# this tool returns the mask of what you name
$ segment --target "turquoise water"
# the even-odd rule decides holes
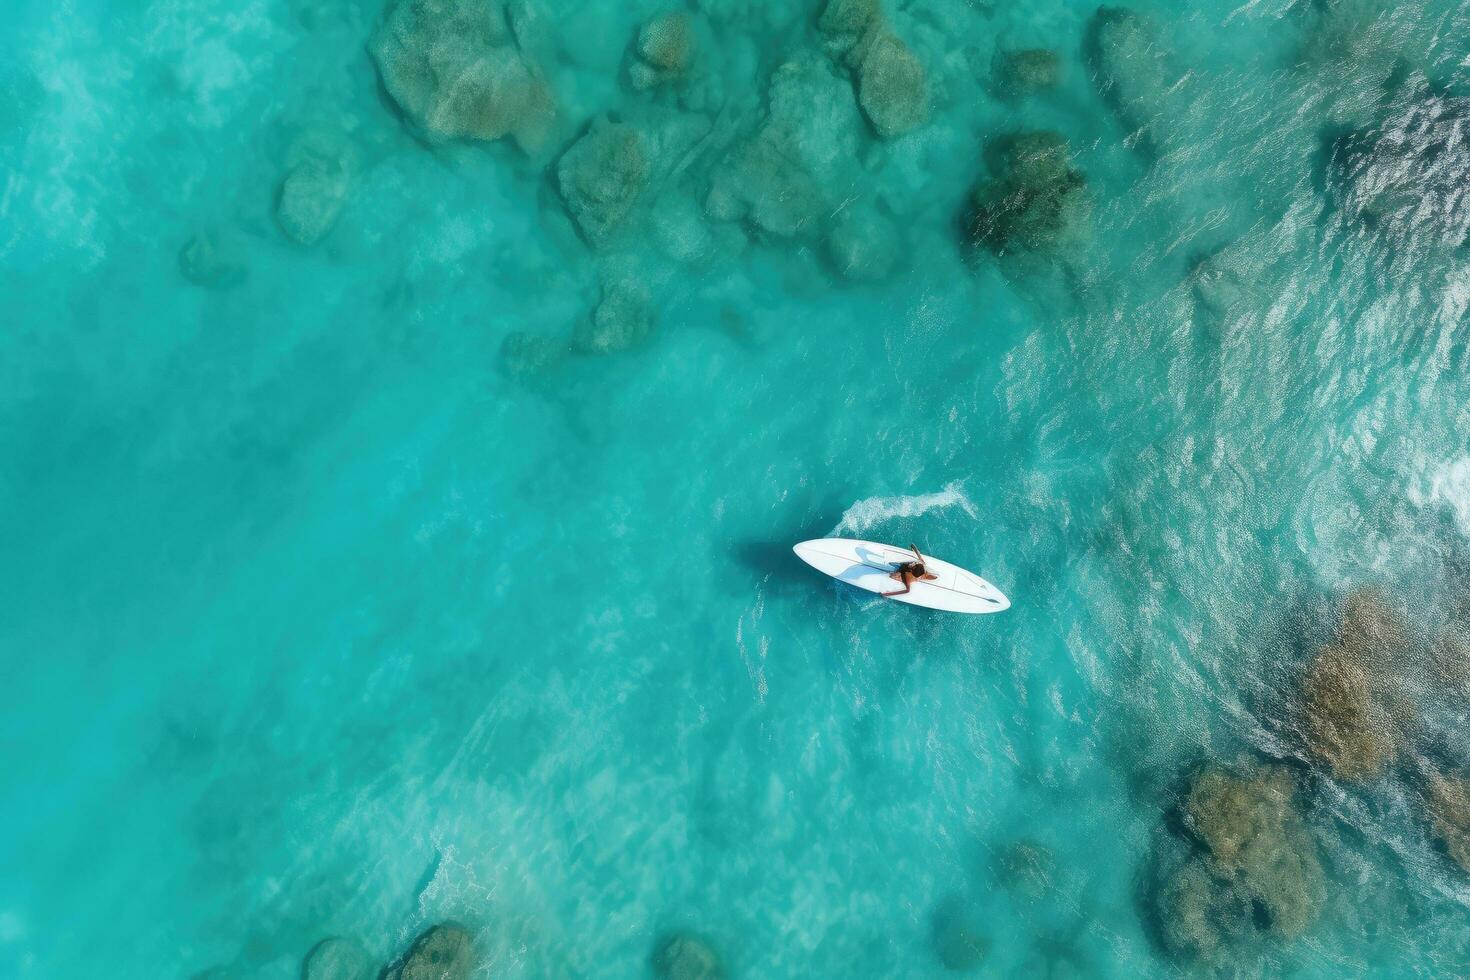
[[[672,6],[517,0],[490,31],[487,4],[197,0],[18,2],[0,80],[0,432],[0,976],[294,977],[315,942],[346,935],[384,965],[434,922],[461,921],[474,933],[479,977],[648,976],[661,936],[697,933],[734,977],[1167,976],[1181,969],[1251,976],[1450,975],[1470,964],[1470,877],[1453,861],[1470,812],[1436,803],[1432,787],[1470,767],[1463,678],[1437,657],[1470,622],[1470,279],[1462,189],[1470,172],[1470,8],[1435,1],[1138,4],[1129,16],[1083,3],[890,2],[881,13],[882,64],[809,1],[698,0],[639,53],[639,29]],[[1393,744],[1390,760],[1364,776],[1334,765],[1303,720],[1318,656],[1359,588],[1375,587],[1406,624],[1385,681],[1405,695],[1360,723]],[[798,564],[789,543],[830,533],[909,543],[983,573],[1015,602],[994,618],[934,616],[846,591]],[[1187,803],[1200,772],[1286,772],[1296,924],[1215,846]],[[1171,882],[1189,860],[1222,879],[1198,944]],[[434,90],[488,69],[496,98],[475,113]],[[1006,160],[1007,133],[1056,131],[1063,149]],[[1005,53],[1045,49],[1026,84]]]

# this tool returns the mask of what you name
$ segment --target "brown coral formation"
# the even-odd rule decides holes
[[[1450,857],[1466,871],[1470,871],[1470,779],[1447,777],[1435,773],[1429,780],[1428,791],[1429,811],[1434,828]]]
[[[1205,859],[1197,857],[1191,859],[1164,883],[1158,895],[1163,940],[1172,951],[1185,957],[1212,960],[1220,956],[1228,945],[1238,940],[1246,930],[1249,910],[1245,897],[1230,886],[1226,880],[1214,873]]]
[[[1221,865],[1233,869],[1241,865],[1247,850],[1254,842],[1280,832],[1291,816],[1291,806],[1294,789],[1288,775],[1280,769],[1244,776],[1221,770],[1209,770],[1196,779],[1191,788],[1184,809],[1186,823]]]
[[[1237,771],[1213,768],[1201,773],[1193,782],[1183,806],[1183,819],[1199,847],[1159,889],[1158,900],[1164,937],[1171,948],[1187,956],[1212,959],[1261,932],[1285,938],[1300,936],[1312,924],[1325,897],[1325,880],[1315,843],[1294,808],[1294,789],[1289,774],[1278,768],[1253,768]]]
[[[1218,868],[1234,878],[1270,915],[1272,931],[1287,937],[1299,935],[1311,922],[1321,898],[1323,876],[1314,845],[1293,808],[1294,789],[1289,775],[1279,768],[1241,774],[1215,770],[1204,773],[1195,781],[1186,803],[1186,819]]]
[[[792,238],[809,233],[828,209],[828,202],[821,186],[790,149],[790,141],[785,130],[770,127],[737,151],[714,179],[705,207],[712,218],[723,221],[747,221],[763,231],[778,238]]]
[[[1369,673],[1354,651],[1337,645],[1329,645],[1321,650],[1309,665],[1303,688],[1303,734],[1310,754],[1318,761],[1325,764],[1337,778],[1352,781],[1368,780],[1380,774],[1397,753],[1397,741],[1389,714],[1375,697]]]
[[[1430,660],[1434,680],[1440,685],[1450,690],[1462,693],[1470,691],[1470,637],[1461,629],[1451,629],[1444,632],[1431,649]]]
[[[1399,673],[1408,643],[1407,628],[1378,592],[1362,588],[1347,598],[1335,640],[1320,649],[1308,666],[1301,688],[1301,730],[1309,756],[1327,767],[1336,778],[1359,782],[1377,777],[1397,757],[1404,729],[1414,710]]]
[[[1355,590],[1348,595],[1344,603],[1342,618],[1339,628],[1339,642],[1346,647],[1362,649],[1380,662],[1402,650],[1408,644],[1409,634],[1407,626],[1399,615],[1388,603],[1386,596],[1379,589],[1364,587]]]

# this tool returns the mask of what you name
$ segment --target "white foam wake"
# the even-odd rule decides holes
[[[937,509],[960,507],[971,519],[978,516],[975,504],[964,494],[963,481],[951,481],[940,491],[934,493],[883,497],[872,497],[857,501],[845,510],[840,521],[830,533],[831,537],[846,533],[861,533],[887,520],[898,518],[913,518]]]

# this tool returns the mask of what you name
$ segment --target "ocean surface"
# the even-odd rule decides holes
[[[360,965],[313,965],[309,979],[466,977],[1451,976],[1470,971],[1470,45],[1470,6],[1438,0],[1264,0],[1111,6],[1063,0],[661,0],[12,0],[0,70],[0,978],[295,978],[320,940],[348,939]],[[917,545],[987,577],[1015,603],[1001,616],[949,616],[887,603],[819,576],[791,555],[792,542],[831,534]],[[450,922],[472,938],[444,967],[412,960],[415,937]]]

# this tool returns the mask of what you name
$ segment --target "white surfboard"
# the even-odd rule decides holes
[[[913,553],[907,549],[868,541],[839,538],[805,540],[792,549],[804,562],[832,577],[873,593],[890,592],[903,587],[889,575],[903,562],[913,560]],[[1009,599],[991,584],[970,572],[925,554],[925,569],[938,577],[934,581],[915,582],[907,594],[890,597],[895,601],[938,610],[978,614],[1000,612],[1010,607]]]

